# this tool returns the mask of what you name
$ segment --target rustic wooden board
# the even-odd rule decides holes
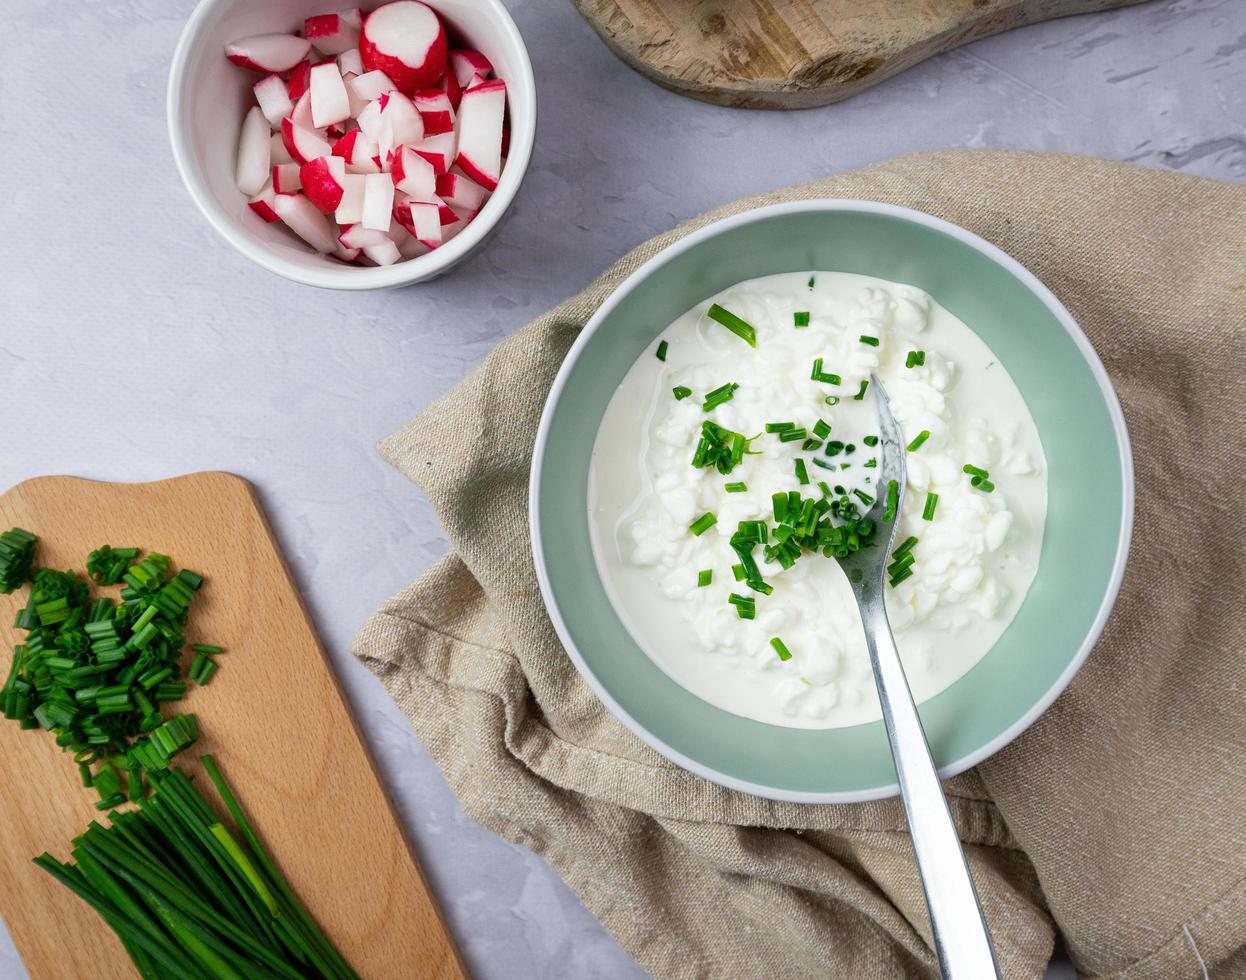
[[[1125,6],[1143,0],[571,0],[609,47],[630,66],[667,88],[704,101],[736,107],[796,109],[824,105],[844,99],[936,54],[989,35],[1046,19]]]
[[[198,714],[203,735],[196,747],[179,757],[184,764],[194,752],[212,752],[248,809],[272,854],[322,928],[364,978],[461,978],[466,976],[343,698],[251,486],[238,477],[222,473],[202,473],[143,485],[106,484],[64,477],[39,478],[19,485],[0,498],[0,526],[22,526],[40,536],[39,564],[82,570],[88,552],[103,543],[161,551],[208,578],[193,609],[187,640],[223,645],[219,671],[207,687],[193,688],[179,707]],[[29,860],[45,850],[64,860],[71,840],[96,816],[94,793],[81,787],[76,768],[46,734],[0,718],[0,911],[34,980],[107,980],[137,976],[120,944],[93,911]],[[11,625],[25,589],[0,601],[0,671],[7,675],[16,632]]]

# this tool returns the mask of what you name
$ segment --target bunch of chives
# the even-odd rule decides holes
[[[201,759],[235,825],[230,828],[179,769],[166,769],[152,774],[155,791],[134,810],[113,812],[108,828],[94,822],[74,841],[72,862],[61,862],[44,852],[34,862],[92,906],[118,935],[142,977],[247,980],[254,978],[355,978],[356,974],[324,935],[280,873],[210,755]]]

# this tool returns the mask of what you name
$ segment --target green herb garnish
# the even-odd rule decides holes
[[[770,639],[770,644],[775,651],[781,661],[787,661],[791,659],[792,655],[790,651],[781,638],[776,636]]]
[[[692,389],[685,386],[677,386],[672,389],[674,397],[677,401],[682,400],[692,395]]]
[[[698,536],[702,535],[708,529],[716,524],[717,520],[716,516],[710,512],[706,512],[694,521],[689,527],[689,529],[693,535]]]
[[[924,442],[929,438],[931,434],[929,430],[922,430],[906,447],[907,451],[914,452],[919,449]]]
[[[708,311],[708,316],[741,338],[752,347],[756,348],[756,332],[753,326],[718,304],[713,304]]]
[[[907,355],[905,364],[906,368],[912,368],[924,365],[926,355],[924,350],[910,350]]]
[[[927,495],[924,506],[922,516],[925,521],[932,521],[934,517],[939,497],[937,493],[930,491]]]
[[[668,342],[666,340],[662,340],[658,345],[656,352],[656,356],[658,360],[665,362],[669,346]]]

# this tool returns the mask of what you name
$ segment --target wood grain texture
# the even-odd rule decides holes
[[[1144,0],[571,0],[612,51],[643,75],[677,92],[708,102],[736,107],[796,109],[824,105],[845,99],[935,54],[1002,31],[1056,17],[1127,6]]]
[[[208,578],[192,611],[187,641],[220,643],[226,650],[211,685],[193,689],[179,707],[198,714],[203,736],[179,761],[201,752],[214,753],[278,863],[321,927],[364,978],[463,978],[465,973],[400,828],[250,485],[229,473],[201,473],[147,485],[107,484],[57,476],[27,481],[0,497],[0,526],[22,526],[40,536],[38,564],[82,570],[88,552],[103,543],[161,551]],[[107,980],[137,976],[119,942],[93,911],[29,860],[44,850],[65,859],[72,839],[96,816],[93,792],[81,787],[76,768],[43,731],[21,731],[17,724],[0,719],[0,909],[33,980]],[[11,626],[24,591],[0,599],[0,670],[7,674],[16,632]],[[187,767],[201,783],[210,786],[198,765]]]

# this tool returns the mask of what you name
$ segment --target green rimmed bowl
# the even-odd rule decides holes
[[[1087,657],[1105,624],[1122,580],[1133,519],[1133,469],[1123,414],[1105,370],[1080,328],[1051,292],[1008,254],[962,228],[916,211],[867,201],[802,201],[761,208],[708,225],[660,252],[623,282],[587,323],[556,377],[539,426],[530,485],[530,524],[537,574],[551,619],[577,669],[614,715],[635,734],[675,763],[714,782],[765,797],[802,802],[854,802],[896,794],[894,769],[882,722],[825,730],[784,728],[747,719],[712,706],[673,681],[639,648],[617,615],[599,579],[590,541],[586,492],[593,442],[608,401],[630,367],[669,323],[700,301],[740,281],[778,273],[823,270],[864,274],[920,287],[982,337],[1004,364],[1030,407],[1048,463],[1048,509],[1039,571],[1016,618],[993,648],[958,681],[919,707],[936,765],[945,777],[964,771],[1014,739],[1052,703]]]

